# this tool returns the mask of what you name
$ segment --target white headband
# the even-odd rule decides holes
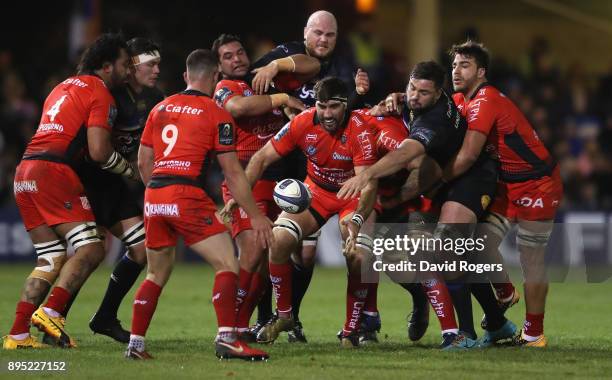
[[[145,53],[134,56],[131,57],[133,65],[137,65],[145,63],[156,59],[160,59],[160,54],[158,50],[156,50],[150,53]]]

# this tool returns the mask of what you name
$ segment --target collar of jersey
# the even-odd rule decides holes
[[[181,92],[181,94],[185,95],[202,96],[209,97],[211,96],[207,94],[197,90],[191,89],[187,90],[185,90]]]
[[[469,100],[471,101],[472,100],[476,97],[479,91],[483,88],[490,85],[488,82],[484,82],[477,87],[472,95]]]

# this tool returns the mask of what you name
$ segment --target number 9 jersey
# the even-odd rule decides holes
[[[187,90],[167,98],[155,106],[150,113],[141,140],[141,144],[152,148],[154,152],[154,160],[153,177],[166,176],[173,176],[186,177],[203,185],[210,159],[209,155],[212,150],[219,153],[235,151],[235,133],[234,120],[228,112],[221,108],[209,97],[205,94],[195,90]]]

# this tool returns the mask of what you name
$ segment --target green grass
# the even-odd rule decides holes
[[[80,346],[73,350],[0,351],[0,378],[30,377],[35,376],[87,379],[108,378],[120,379],[131,378],[182,378],[315,379],[362,378],[369,379],[442,377],[455,379],[484,378],[507,378],[559,379],[571,377],[586,378],[612,378],[612,284],[553,284],[550,291],[546,319],[546,333],[549,339],[549,347],[543,350],[502,348],[456,353],[441,352],[435,348],[440,340],[437,321],[432,319],[429,331],[419,344],[410,343],[406,337],[405,318],[411,307],[407,293],[395,284],[382,282],[379,292],[379,304],[383,320],[380,345],[357,350],[340,350],[335,335],[344,320],[344,301],[345,278],[344,270],[317,268],[310,291],[306,296],[301,315],[309,341],[308,345],[288,344],[284,335],[273,345],[265,347],[272,357],[267,363],[221,362],[215,359],[212,342],[215,334],[215,319],[211,301],[212,271],[205,265],[178,265],[163,293],[147,337],[148,351],[155,355],[155,360],[144,362],[127,361],[122,356],[125,347],[105,337],[92,335],[87,327],[88,319],[96,309],[105,289],[110,269],[100,268],[86,284],[72,310],[67,327]],[[5,334],[10,328],[19,291],[31,267],[4,265],[0,270],[0,328]],[[6,373],[6,363],[10,360],[39,361],[66,361],[68,370],[62,373]],[[122,306],[119,317],[129,329],[133,289]],[[518,324],[522,321],[524,309],[522,302],[508,311],[508,316]]]

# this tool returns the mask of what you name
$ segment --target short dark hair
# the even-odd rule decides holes
[[[483,68],[488,72],[490,61],[490,55],[489,51],[485,48],[483,44],[468,39],[465,43],[457,44],[453,45],[449,51],[449,54],[452,60],[457,54],[472,58],[474,59],[478,68]]]
[[[186,60],[186,65],[188,72],[195,73],[209,73],[216,69],[218,65],[218,60],[216,55],[211,50],[205,49],[196,49],[189,54]]]
[[[127,45],[125,39],[121,34],[111,33],[106,33],[98,37],[82,54],[77,70],[79,74],[91,73],[102,68],[105,63],[114,63],[119,58],[121,49],[127,50]]]
[[[335,77],[327,77],[319,81],[318,81],[314,87],[315,96],[316,100],[322,102],[326,102],[332,99],[336,100],[347,101],[349,95],[349,91],[347,86],[344,81],[339,78]]]
[[[241,39],[239,36],[231,34],[224,34],[226,33],[222,34],[213,42],[211,50],[220,58],[219,55],[219,48],[224,45],[233,42],[239,42],[242,46],[243,44]]]
[[[445,75],[445,71],[442,66],[437,63],[433,61],[426,61],[417,63],[411,72],[410,77],[412,79],[421,79],[433,81],[436,89],[440,89],[444,85]]]
[[[158,51],[161,55],[161,50],[160,45],[151,39],[140,37],[136,37],[131,39],[127,42],[128,52],[130,56],[136,56],[141,54],[152,53]]]

